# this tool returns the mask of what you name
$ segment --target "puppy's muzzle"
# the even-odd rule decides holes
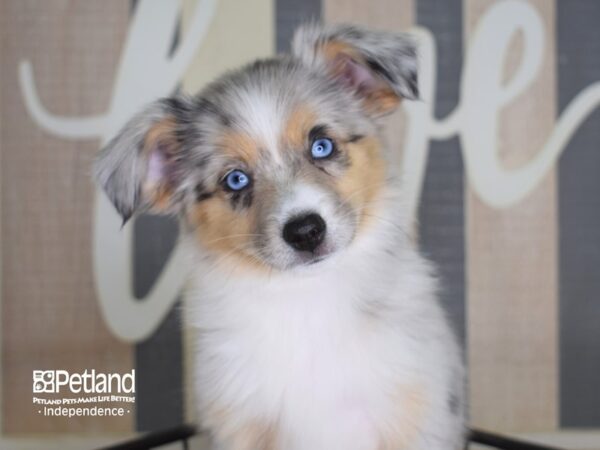
[[[326,224],[322,217],[315,213],[310,213],[305,215],[294,217],[286,223],[283,229],[283,238],[287,244],[296,250],[314,252],[324,239],[326,232]]]

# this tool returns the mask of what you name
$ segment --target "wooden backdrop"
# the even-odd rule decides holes
[[[87,116],[106,112],[130,26],[142,3],[160,5],[152,0],[127,1],[5,0],[0,3],[0,130],[1,372],[1,424],[3,437],[35,436],[39,433],[105,435],[157,429],[190,420],[189,333],[181,328],[181,309],[174,307],[150,338],[137,342],[123,342],[105,323],[95,294],[92,261],[94,187],[90,180],[90,161],[100,144],[100,139],[66,139],[41,126],[25,105],[19,63],[30,60],[39,100],[52,115]],[[430,140],[418,213],[420,247],[438,265],[444,284],[442,299],[463,342],[469,366],[472,424],[492,429],[513,432],[542,432],[573,428],[600,429],[600,111],[596,110],[579,126],[552,167],[532,191],[508,207],[492,206],[475,191],[465,166],[464,145],[458,136]],[[500,1],[486,0],[218,0],[208,30],[177,85],[185,91],[194,92],[219,73],[254,58],[287,50],[293,29],[305,19],[355,22],[383,29],[402,30],[418,26],[429,30],[437,47],[435,95],[431,100],[435,117],[442,120],[461,103],[461,81],[467,53],[481,17]],[[501,110],[496,140],[503,167],[514,170],[534,159],[571,101],[585,88],[600,80],[600,2],[580,0],[527,0],[544,26],[544,44],[540,70],[525,91]],[[44,418],[31,403],[31,371],[43,368],[124,372],[137,368],[137,408],[124,418]],[[144,216],[134,224],[134,279],[132,288],[141,301],[154,283],[175,243],[176,228],[167,220]],[[389,119],[388,139],[398,150],[393,163],[402,164],[407,118],[402,110]],[[186,34],[197,0],[181,1],[179,25],[171,38],[174,49]],[[502,75],[508,80],[522,63],[523,40],[515,36]]]

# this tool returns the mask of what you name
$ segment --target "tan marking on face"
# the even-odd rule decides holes
[[[146,135],[142,152],[146,158],[150,157],[151,152],[160,151],[165,160],[174,157],[179,150],[179,145],[175,136],[176,122],[174,118],[170,117],[160,121],[151,127]],[[141,187],[143,197],[151,206],[151,210],[157,212],[166,212],[171,205],[172,186],[169,186],[166,180],[162,180],[162,182],[150,181],[144,182]]]
[[[195,235],[203,247],[223,258],[223,263],[234,258],[236,262],[235,267],[241,270],[265,270],[264,264],[249,252],[255,237],[255,219],[252,208],[240,210],[233,210],[229,200],[224,192],[219,192],[212,197],[196,204],[191,208],[188,219],[195,228]]]
[[[399,387],[393,399],[395,407],[392,422],[383,433],[382,440],[377,450],[392,450],[413,448],[415,446],[426,417],[428,408],[428,401],[425,386],[418,384],[409,386],[404,385]]]
[[[348,155],[350,163],[348,168],[340,178],[336,180],[336,189],[344,201],[349,203],[359,214],[359,231],[371,219],[370,215],[373,211],[373,203],[383,187],[385,182],[385,164],[381,152],[381,143],[374,137],[366,137],[357,142],[347,144],[345,150]]]
[[[265,270],[264,263],[251,253],[252,243],[255,237],[255,208],[252,206],[248,208],[232,208],[229,197],[219,186],[213,196],[193,205],[188,214],[188,221],[195,230],[195,236],[203,247],[220,257],[223,264],[229,264],[237,270]],[[241,165],[251,168],[255,166],[259,158],[260,147],[258,142],[243,132],[231,130],[224,132],[218,142],[219,151],[233,162],[239,161]],[[231,264],[232,259],[235,263]]]
[[[379,115],[384,115],[396,109],[400,101],[400,97],[391,89],[390,85],[377,74],[372,72],[362,55],[353,47],[345,43],[335,41],[331,41],[322,45],[322,51],[325,57],[329,62],[331,68],[330,73],[335,77],[344,78],[344,72],[349,59],[362,66],[371,73],[376,84],[367,90],[362,91],[360,95],[363,97],[363,104],[367,112]]]
[[[255,164],[259,158],[259,143],[247,134],[243,132],[231,130],[232,131],[225,131],[218,142],[218,145],[224,155],[236,160],[241,160],[248,165],[251,166]]]
[[[313,110],[307,105],[300,105],[293,110],[286,122],[281,137],[281,147],[296,150],[304,150],[307,141],[307,137],[310,131],[315,125],[316,116]]]

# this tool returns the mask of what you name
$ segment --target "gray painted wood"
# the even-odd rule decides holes
[[[151,337],[135,346],[136,388],[137,399],[136,418],[136,430],[141,431],[159,430],[184,423],[183,358],[180,299]],[[175,219],[148,215],[142,215],[136,219],[134,226],[134,294],[141,301],[151,288],[160,274],[175,244],[177,237],[177,224]]]
[[[459,140],[455,138],[445,141],[431,141],[419,212],[419,234],[421,250],[437,265],[442,284],[441,299],[453,323],[461,341],[465,342],[466,331],[465,316],[465,263],[464,172]],[[439,1],[433,0],[418,0],[416,9],[417,23],[429,29],[434,35],[438,50],[437,69],[438,73],[436,97],[436,117],[444,117],[455,108],[459,97],[459,84],[462,61],[463,42],[462,1],[458,0]]]
[[[580,128],[561,156],[558,168],[560,240],[559,244],[560,290],[560,424],[565,427],[600,427],[600,200],[600,110],[596,110]],[[600,2],[581,0],[557,1],[558,101],[560,114],[572,99],[584,88],[600,79]]]
[[[276,29],[276,50],[278,53],[287,51],[289,49],[290,41],[297,26],[307,21],[318,20],[321,18],[321,0],[277,0],[275,9]]]

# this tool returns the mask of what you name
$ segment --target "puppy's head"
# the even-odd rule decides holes
[[[350,26],[321,27],[313,25],[300,29],[294,37],[292,55],[255,62],[218,80],[194,98],[173,98],[160,100],[132,119],[101,153],[96,163],[97,180],[125,220],[141,210],[178,214],[203,248],[218,256],[227,256],[252,265],[281,269],[317,262],[349,246],[356,235],[365,230],[370,208],[375,204],[385,182],[385,167],[376,123],[378,118],[394,110],[403,97],[411,99],[417,97],[416,58],[412,42],[404,35],[370,31]]]

